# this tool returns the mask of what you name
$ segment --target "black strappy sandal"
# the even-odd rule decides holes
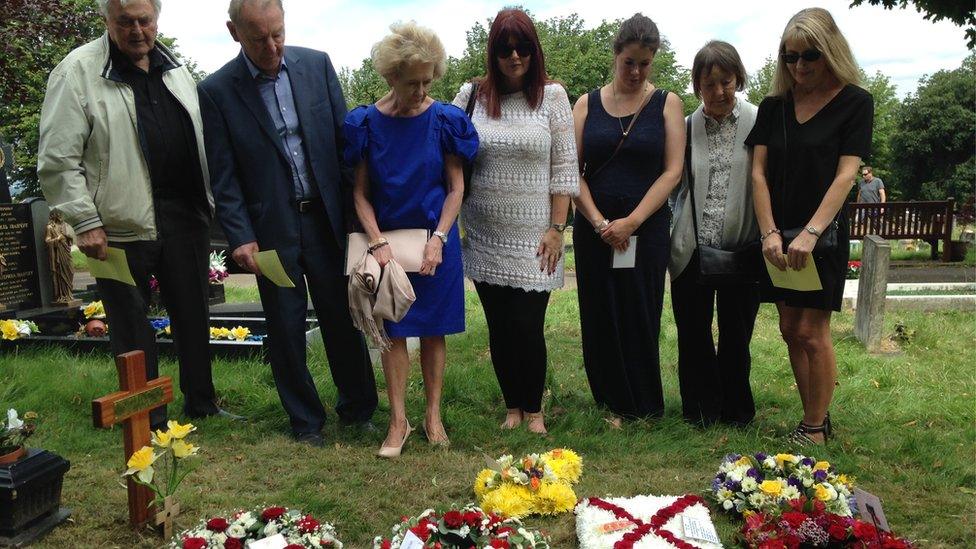
[[[827,428],[826,423],[815,426],[808,425],[801,421],[795,429],[787,437],[789,442],[798,446],[820,446],[824,444],[815,440],[808,436],[809,434],[824,433],[824,443],[827,437]]]

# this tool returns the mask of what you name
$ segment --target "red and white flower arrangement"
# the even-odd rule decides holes
[[[741,546],[756,549],[790,549],[827,547],[836,548],[891,549],[909,549],[913,547],[911,542],[879,529],[872,524],[858,519],[827,512],[825,504],[815,499],[800,498],[789,503],[789,510],[780,514],[748,513],[738,540]]]
[[[273,506],[238,511],[229,515],[212,517],[202,522],[197,526],[180,533],[170,544],[170,549],[243,549],[251,542],[281,534],[287,544],[286,549],[326,548],[331,549],[340,549],[344,546],[338,538],[334,527],[298,510],[284,507]]]
[[[222,284],[223,282],[229,275],[226,265],[225,251],[213,251],[210,253],[209,264],[209,284]]]
[[[660,549],[677,547],[681,549],[718,548],[720,544],[684,538],[684,518],[694,519],[702,528],[710,529],[713,536],[717,539],[707,505],[701,497],[691,494],[678,497],[641,495],[631,498],[585,498],[576,507],[577,538],[581,549]]]
[[[846,279],[858,279],[860,275],[862,268],[862,261],[852,260],[848,262],[848,265],[846,275]]]
[[[442,549],[550,549],[549,539],[538,531],[526,528],[518,519],[504,517],[491,513],[487,513],[480,508],[470,504],[460,508],[454,508],[442,513],[429,509],[414,517],[402,517],[400,523],[393,527],[391,539],[379,536],[374,539],[373,549],[399,549],[403,547],[418,547]]]

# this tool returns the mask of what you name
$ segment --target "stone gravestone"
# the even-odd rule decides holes
[[[875,235],[865,237],[862,258],[862,269],[858,283],[855,320],[855,334],[870,353],[882,352],[882,340],[884,316],[886,301],[887,279],[891,249],[887,241]]]
[[[49,213],[46,201],[33,198],[21,203],[0,203],[0,278],[0,314],[8,315],[39,309],[50,304],[52,300],[52,284],[47,249],[44,239]]]

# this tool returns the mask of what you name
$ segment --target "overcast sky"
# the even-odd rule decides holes
[[[737,47],[749,72],[755,71],[775,51],[780,33],[791,15],[812,3],[790,0],[740,0],[736,1],[676,0],[654,2],[629,0],[524,0],[519,3],[541,19],[578,13],[590,28],[604,19],[626,18],[639,10],[654,20],[676,51],[678,62],[689,68],[696,51],[709,39],[724,39]],[[287,43],[324,50],[330,54],[337,69],[343,66],[355,68],[369,55],[372,44],[381,39],[392,22],[412,19],[437,31],[450,55],[459,56],[465,45],[465,33],[475,22],[490,19],[499,9],[514,3],[496,0],[285,0]],[[967,54],[963,30],[946,21],[935,24],[925,20],[912,7],[891,11],[869,5],[848,9],[849,0],[820,0],[819,5],[831,11],[850,43],[858,62],[870,75],[879,70],[892,78],[901,97],[916,89],[918,78],[942,69],[956,69]],[[201,69],[212,73],[240,51],[225,28],[227,0],[163,0],[159,31],[176,38],[181,52],[195,59]]]

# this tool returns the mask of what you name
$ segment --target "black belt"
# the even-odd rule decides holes
[[[299,213],[306,213],[314,210],[323,208],[324,204],[321,197],[315,197],[313,198],[300,200],[296,201],[296,206]]]

